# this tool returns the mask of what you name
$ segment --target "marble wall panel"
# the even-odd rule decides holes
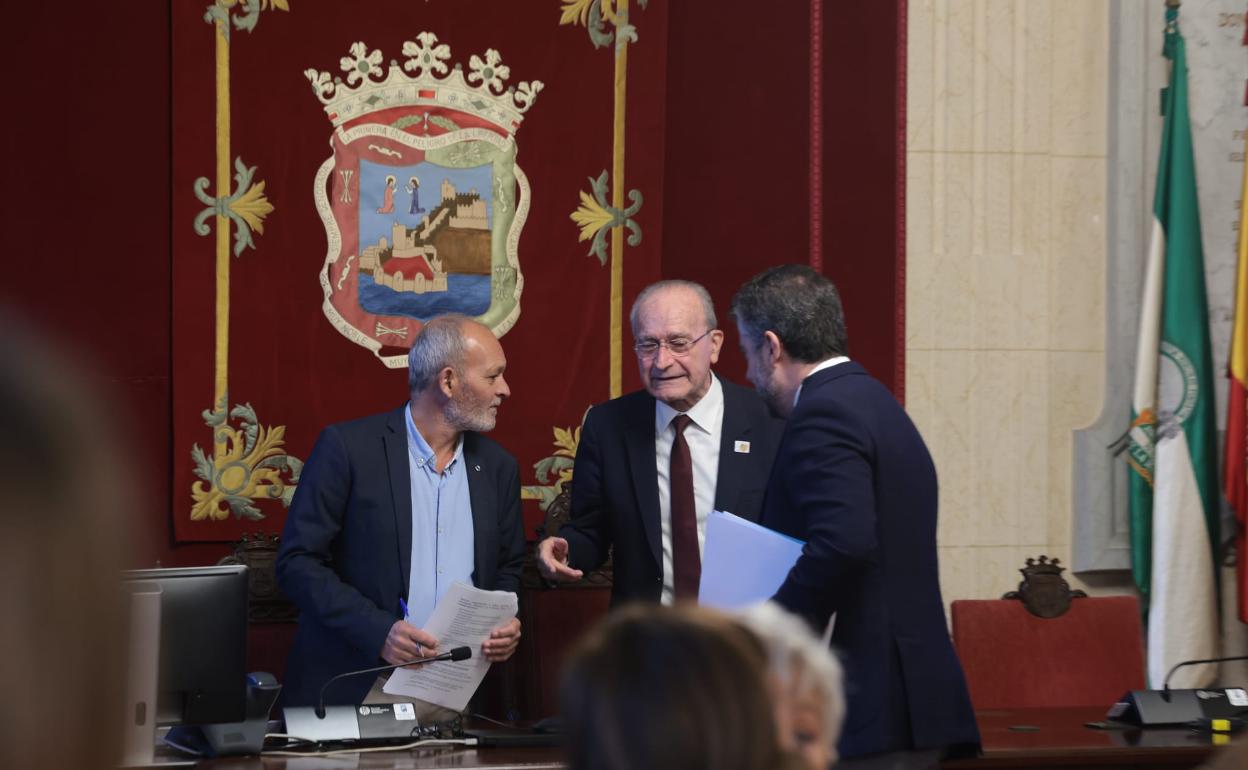
[[[1021,62],[1016,69],[1014,83],[1017,93],[1021,93],[1023,119],[1016,126],[1016,131],[1022,135],[1014,147],[1016,151],[1028,153],[1047,153],[1051,150],[1052,76],[1053,65],[1051,28],[1052,12],[1052,0],[1019,0],[1017,5],[1015,39],[1017,43],[1016,56]]]
[[[930,152],[907,152],[906,205],[906,345],[908,349],[929,350],[934,347],[936,336],[934,312],[937,300],[935,282],[936,276],[933,210],[934,203],[933,182],[934,155]]]
[[[1011,215],[1011,267],[1018,277],[1018,291],[1013,308],[1014,322],[1017,326],[1016,344],[1019,348],[1033,350],[1047,349],[1049,340],[1050,290],[1050,263],[1052,248],[1052,225],[1050,214],[1051,159],[1045,154],[1019,154],[1010,156],[1013,172],[1010,195]]]
[[[975,45],[976,3],[972,0],[937,0],[935,19],[935,56],[934,69],[937,74],[936,108],[934,112],[936,119],[933,139],[934,149],[955,152],[969,152],[974,150],[975,89],[974,84],[977,54]]]
[[[1052,244],[1050,267],[1050,332],[1049,349],[1075,351],[1103,350],[1105,330],[1105,287],[1104,282],[1106,259],[1105,211],[1106,163],[1104,158],[1091,158],[1054,156],[1051,163],[1050,184],[1050,209]]]
[[[1014,29],[1017,5],[1013,2],[983,4],[978,10],[975,41],[977,53],[975,78],[976,88],[976,117],[975,152],[1006,153],[1014,149],[1015,50]]]
[[[1052,44],[1051,108],[1052,151],[1056,156],[1103,157],[1106,153],[1107,141],[1109,13],[1107,0],[1054,0],[1051,15]]]
[[[913,0],[907,4],[907,40],[906,143],[908,152],[930,152],[933,148],[933,105],[936,96],[934,58],[935,0]]]
[[[944,600],[994,597],[1016,586],[1024,559],[1045,553],[1069,563],[1071,500],[1071,430],[1092,420],[1098,413],[1103,384],[1105,271],[1106,105],[1109,37],[1107,0],[915,0],[909,5],[910,45],[908,104],[915,120],[907,128],[907,377],[910,411],[932,451],[941,483],[938,539]]]
[[[971,389],[973,385],[972,354],[966,351],[936,350],[930,356],[932,368],[931,430],[923,433],[937,469],[940,488],[938,534],[938,543],[951,546],[968,545],[975,542],[977,522],[972,512],[976,504],[973,480],[975,450],[973,433]]]
[[[974,159],[971,154],[937,152],[933,159],[933,292],[934,348],[968,350],[974,345],[975,330],[972,325],[974,308],[971,302],[973,268],[970,260],[976,238],[974,223]]]
[[[1014,208],[1012,204],[1014,156],[1004,153],[979,153],[974,156],[975,249],[971,256],[972,285],[970,309],[974,348],[979,349],[1015,349],[1020,347],[1021,322],[1017,310],[1019,299],[1024,290],[1024,271],[1019,270],[1013,255],[1011,232],[1014,225]]]
[[[1101,351],[1081,352],[1054,351],[1047,355],[1051,386],[1048,407],[1049,486],[1054,503],[1048,522],[1048,542],[1070,544],[1072,528],[1071,509],[1072,459],[1072,431],[1090,425],[1100,413],[1104,386],[1104,357]]]
[[[976,553],[979,549],[962,546],[943,546],[938,546],[938,559],[942,596],[947,608],[949,603],[958,599],[977,598],[977,573],[978,567]]]

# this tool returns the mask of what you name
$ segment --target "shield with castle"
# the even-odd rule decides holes
[[[501,337],[517,321],[523,284],[518,255],[519,239],[529,205],[529,183],[517,163],[515,134],[542,85],[538,80],[509,85],[510,71],[493,48],[469,58],[467,74],[461,64],[450,64],[451,49],[427,31],[402,45],[403,59],[383,64],[383,53],[357,41],[340,61],[341,77],[310,68],[305,72],[332,125],[331,156],[320,168],[314,183],[315,204],[327,231],[328,249],[320,276],[326,317],[346,337],[370,350],[389,367],[406,366],[406,349],[426,319],[450,311],[475,317]]]

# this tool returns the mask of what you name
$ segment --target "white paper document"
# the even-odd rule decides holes
[[[699,604],[725,609],[737,609],[771,598],[782,584],[801,553],[804,542],[784,535],[732,514],[721,511],[712,511],[707,518],[699,597]]]
[[[432,663],[415,669],[397,668],[383,687],[385,693],[414,698],[458,711],[463,710],[483,679],[491,664],[482,655],[482,645],[492,631],[517,615],[518,604],[516,594],[504,591],[484,591],[457,581],[452,584],[434,610],[424,629],[439,641],[438,651],[443,653],[460,646],[472,648],[472,658],[458,662],[444,661]]]

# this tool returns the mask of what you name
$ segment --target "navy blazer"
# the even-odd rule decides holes
[[[659,602],[662,590],[661,520],[655,450],[655,398],[645,391],[638,391],[593,407],[586,415],[577,452],[572,483],[570,520],[557,533],[569,542],[569,565],[586,571],[598,568],[607,559],[608,549],[614,545],[612,607],[632,600]],[[756,392],[721,379],[725,399],[714,507],[757,522],[760,514],[768,476],[784,422],[773,417]],[[736,452],[736,441],[749,441],[749,452]]]
[[[285,705],[315,704],[321,686],[335,674],[384,664],[378,657],[392,624],[403,617],[399,599],[406,600],[409,584],[413,514],[404,408],[330,426],[322,432],[304,468],[286,520],[275,570],[279,587],[300,609],[299,625],[288,660],[283,696]],[[495,442],[469,431],[463,435],[475,540],[473,582],[477,587],[518,592],[524,552],[524,540],[517,461]],[[356,704],[362,701],[376,677],[367,675],[340,680],[328,691],[326,703]]]
[[[919,432],[889,391],[856,363],[847,362],[808,376],[784,433],[767,491],[762,524],[806,542],[803,552],[774,599],[822,630],[832,613],[836,613],[833,646],[843,655],[847,681],[847,718],[839,749],[843,758],[888,751],[934,748],[980,742],[962,669],[949,639],[939,585],[936,544],[937,480],[934,465]]]

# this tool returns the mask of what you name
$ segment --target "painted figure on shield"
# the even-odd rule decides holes
[[[409,213],[415,215],[425,211],[419,204],[419,194],[420,182],[417,176],[411,176],[406,189],[411,195],[411,201]]]
[[[383,203],[381,207],[377,209],[377,213],[382,214],[392,213],[394,210],[394,196],[397,184],[396,178],[392,175],[388,175],[385,180],[386,186],[383,195]]]

